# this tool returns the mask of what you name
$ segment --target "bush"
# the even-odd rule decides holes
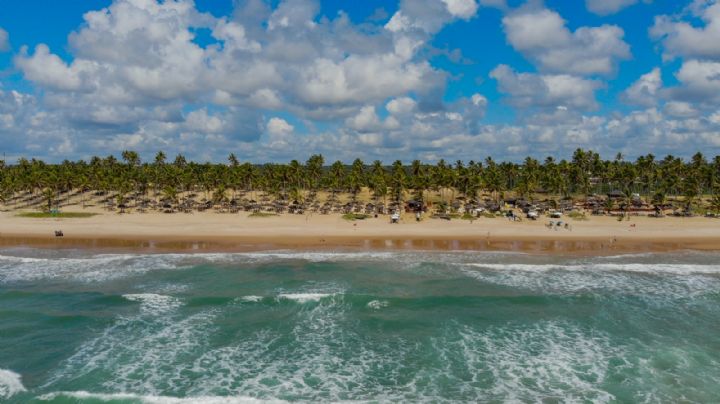
[[[62,213],[42,212],[24,212],[16,215],[20,217],[33,218],[87,218],[92,217],[98,215],[97,213],[81,212],[66,212]]]
[[[574,220],[585,221],[585,220],[589,220],[586,215],[587,214],[576,211],[572,211],[567,214],[567,216],[570,218]]]
[[[268,217],[279,216],[275,213],[261,212],[253,212],[255,213],[251,213],[248,217],[253,218],[261,218]]]
[[[342,216],[343,219],[350,221],[360,220],[364,220],[370,217],[370,215],[365,214],[351,213],[347,213]]]

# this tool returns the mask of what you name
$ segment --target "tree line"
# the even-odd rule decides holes
[[[530,157],[521,162],[499,162],[490,157],[480,161],[439,161],[429,164],[416,160],[406,164],[399,160],[388,166],[379,161],[368,163],[358,159],[348,165],[338,161],[328,165],[322,155],[313,155],[304,162],[293,160],[286,164],[269,163],[260,165],[241,161],[232,153],[225,163],[200,163],[189,161],[180,154],[170,162],[164,152],[158,152],[153,161],[142,162],[137,152],[125,150],[119,159],[113,156],[50,164],[37,159],[20,159],[13,165],[0,160],[0,202],[18,193],[64,193],[72,190],[113,192],[122,195],[133,193],[148,195],[152,193],[172,199],[181,193],[202,191],[224,195],[228,191],[262,191],[282,198],[302,198],[303,192],[323,191],[356,195],[364,189],[369,189],[375,197],[402,199],[410,192],[415,199],[423,199],[427,191],[451,190],[453,195],[475,198],[485,192],[498,200],[508,193],[531,200],[542,194],[567,198],[612,192],[637,193],[648,202],[658,203],[668,198],[696,201],[705,196],[720,194],[720,155],[708,160],[701,152],[687,160],[670,155],[660,159],[649,153],[630,162],[619,153],[614,159],[604,160],[595,152],[578,148],[568,160],[548,157],[541,161]]]

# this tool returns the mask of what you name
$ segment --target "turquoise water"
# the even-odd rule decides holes
[[[694,253],[575,258],[493,253],[274,253],[175,255],[106,255],[88,251],[0,250],[0,401],[66,403],[150,403],[287,401],[460,402],[719,402],[720,396],[720,255]]]

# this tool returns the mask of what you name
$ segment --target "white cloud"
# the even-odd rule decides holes
[[[216,115],[210,115],[205,107],[191,112],[187,115],[185,124],[188,130],[196,132],[213,133],[221,133],[227,130],[227,122]]]
[[[473,0],[442,0],[445,4],[450,14],[454,16],[459,18],[468,19],[474,16],[477,11],[478,7],[477,3]]]
[[[127,145],[130,138],[139,148],[168,147],[175,140],[203,142],[210,149],[227,147],[228,142],[254,141],[260,132],[258,109],[289,112],[303,119],[343,122],[364,106],[412,96],[418,100],[440,94],[445,84],[445,75],[416,53],[429,38],[411,33],[393,33],[380,27],[374,31],[354,24],[342,12],[333,20],[318,17],[319,3],[307,0],[284,0],[273,11],[264,3],[252,0],[239,4],[232,18],[199,13],[191,0],[164,2],[152,0],[116,0],[106,8],[84,14],[85,24],[69,36],[69,57],[60,57],[43,44],[38,44],[32,52],[25,48],[15,57],[15,64],[25,77],[43,91],[42,101],[58,127],[64,127],[68,136],[88,136],[84,141],[70,141],[80,148],[85,144],[100,148]],[[474,2],[453,2],[453,12],[460,18],[468,17]],[[202,46],[194,38],[198,29],[207,29],[218,43]],[[444,11],[443,23],[453,19],[442,0],[434,0]],[[397,125],[394,118],[382,122],[387,129]],[[409,5],[409,12],[414,16],[419,9]],[[195,110],[184,115],[187,105],[193,105]]]
[[[703,61],[695,60],[688,60],[683,63],[680,69],[676,74],[677,79],[680,81],[680,85],[669,89],[668,94],[670,98],[696,102],[697,103],[714,104],[720,101],[720,62]]]
[[[363,106],[356,115],[351,117],[346,120],[346,126],[349,128],[361,133],[365,133],[396,129],[399,127],[399,123],[397,119],[391,116],[386,118],[383,122],[378,115],[374,106]]]
[[[696,0],[689,9],[692,15],[703,20],[704,26],[696,26],[690,22],[680,20],[676,17],[664,16],[656,16],[654,25],[650,30],[651,36],[663,42],[666,58],[682,57],[720,59],[720,4],[713,1],[700,1]]]
[[[689,118],[698,116],[699,112],[694,108],[692,104],[686,102],[672,101],[665,104],[664,108],[664,112],[668,115],[674,118]]]
[[[250,95],[249,100],[252,105],[262,108],[271,109],[278,109],[282,106],[282,102],[280,97],[275,90],[264,88],[256,91]]]
[[[438,31],[445,25],[455,19],[470,19],[475,15],[478,9],[478,3],[474,0],[401,0],[399,9],[392,17],[384,27],[393,33],[416,32],[427,34],[432,34]],[[504,1],[496,1],[490,1],[488,5],[498,7],[504,6]]]
[[[484,108],[486,107],[488,103],[487,98],[480,94],[473,94],[471,98],[472,104],[478,107]]]
[[[411,113],[415,111],[417,107],[417,103],[414,99],[407,97],[401,97],[390,100],[387,104],[386,108],[391,114],[396,115],[405,115]]]
[[[414,90],[425,92],[437,86],[439,77],[435,75],[428,63],[410,64],[406,63],[403,58],[394,54],[389,54],[381,57],[360,57],[352,56],[338,62],[327,59],[318,59],[302,73],[302,78],[297,84],[297,93],[302,100],[311,104],[320,105],[326,104],[359,103],[371,100],[380,100],[396,94],[403,94]]]
[[[607,15],[616,13],[622,9],[635,4],[638,3],[638,0],[585,0],[587,9],[595,14],[602,15]]]
[[[10,50],[10,46],[9,37],[8,33],[4,29],[0,27],[0,52],[4,52]]]
[[[295,141],[294,133],[295,127],[282,118],[273,117],[268,121],[266,126],[267,138],[265,144],[266,147],[277,152],[284,153],[282,152],[288,153],[298,142]]]
[[[536,8],[531,5],[520,9],[504,17],[502,21],[508,40],[513,47],[530,58],[541,70],[554,73],[589,75],[608,75],[614,71],[618,60],[628,59],[630,55],[629,46],[623,40],[624,32],[619,26],[605,25],[598,27],[581,27],[572,33],[566,26],[566,22],[557,12],[544,8]]]
[[[601,85],[599,82],[568,75],[545,75],[529,73],[517,73],[508,66],[500,65],[491,72],[490,76],[498,81],[498,89],[509,96],[509,102],[513,105],[524,108],[547,108],[554,109],[558,107],[563,107],[584,110],[590,110],[597,107],[594,94]]]
[[[650,107],[657,105],[659,96],[659,92],[663,85],[660,69],[655,67],[651,72],[643,75],[627,89],[625,91],[622,96],[625,102],[635,105]]]
[[[557,12],[528,6],[506,15],[504,23],[509,42],[538,66],[538,73],[521,73],[501,64],[491,73],[509,103],[521,109],[519,123],[488,125],[483,120],[489,101],[483,94],[472,94],[453,102],[441,102],[448,75],[429,64],[426,50],[434,34],[453,21],[473,18],[480,6],[491,6],[509,10],[503,0],[401,0],[399,9],[386,27],[355,24],[343,12],[331,18],[318,15],[319,2],[308,0],[284,0],[274,7],[261,0],[240,1],[231,18],[200,13],[191,1],[115,0],[108,8],[85,14],[85,24],[69,37],[68,56],[53,53],[44,45],[22,50],[15,59],[16,67],[39,89],[36,96],[0,89],[0,139],[10,158],[21,155],[48,157],[55,160],[136,149],[147,158],[158,150],[197,159],[222,160],[230,150],[258,162],[285,160],[322,152],[329,160],[351,161],[360,153],[366,161],[422,158],[480,159],[489,154],[499,159],[517,159],[526,155],[569,155],[577,147],[590,147],[612,155],[618,149],[633,156],[639,143],[655,153],[670,152],[677,154],[720,146],[720,120],[718,114],[720,66],[709,60],[686,59],[677,74],[679,85],[663,89],[658,69],[646,74],[623,93],[625,100],[649,109],[603,117],[583,112],[596,109],[595,93],[604,84],[587,76],[611,74],[618,61],[630,56],[621,29],[613,26],[583,27],[571,31]],[[195,36],[198,31],[209,32],[216,42],[202,46]],[[667,101],[655,109],[654,97]]]
[[[288,123],[288,122],[281,118],[274,117],[269,120],[267,126],[267,131],[270,135],[275,136],[283,136],[291,134],[294,130],[294,126]]]
[[[357,115],[351,117],[346,120],[346,125],[352,129],[362,132],[371,132],[379,130],[383,127],[379,117],[377,116],[375,108],[372,106],[364,106]]]
[[[48,46],[41,44],[35,48],[35,52],[32,56],[27,54],[27,48],[23,47],[19,56],[15,58],[15,63],[23,72],[27,78],[41,85],[51,89],[64,90],[79,90],[83,84],[80,75],[81,71],[90,66],[84,63],[78,63],[73,66],[69,66],[56,55],[50,53]]]
[[[223,41],[224,47],[232,50],[236,50],[258,52],[261,50],[261,46],[258,42],[250,40],[247,37],[243,26],[234,22],[221,19],[212,31],[212,36]]]
[[[425,94],[443,86],[444,77],[426,62],[412,60],[420,41],[403,35],[368,34],[353,25],[344,15],[333,21],[312,22],[317,10],[317,2],[302,0],[283,1],[269,17],[268,28],[263,31],[252,30],[256,38],[240,23],[199,13],[190,1],[167,2],[116,0],[109,8],[85,14],[86,26],[71,36],[70,42],[75,58],[68,64],[41,43],[31,56],[25,52],[16,58],[16,63],[28,79],[54,91],[83,92],[93,103],[154,103],[179,100],[192,101],[208,98],[222,105],[247,105],[276,109],[283,107],[310,114],[315,110],[332,106],[342,109],[347,104],[362,105],[411,92]],[[195,43],[192,29],[208,27],[221,45],[204,48]]]

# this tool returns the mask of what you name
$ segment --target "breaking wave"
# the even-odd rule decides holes
[[[22,383],[22,379],[20,375],[10,370],[0,369],[0,399],[8,399],[13,396],[26,390]]]
[[[131,401],[144,404],[230,404],[285,403],[280,400],[260,400],[250,397],[234,397],[204,396],[181,398],[162,396],[143,395],[119,393],[110,394],[92,393],[85,391],[76,391],[74,392],[55,392],[42,395],[36,398],[42,401],[49,401],[61,398],[69,398],[75,400],[80,404],[84,401],[93,402],[98,402],[98,401],[110,403]]]

